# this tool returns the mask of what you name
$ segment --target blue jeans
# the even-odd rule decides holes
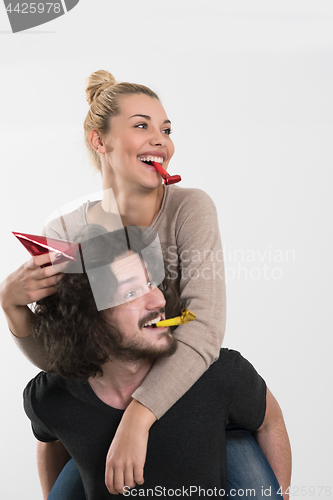
[[[48,500],[86,500],[86,498],[81,477],[73,459],[71,459],[65,466],[58,477],[48,497]]]
[[[228,426],[226,434],[227,462],[227,489],[228,497],[237,500],[252,499],[279,500],[283,500],[283,496],[278,494],[279,485],[275,475],[267,460],[253,436],[251,432],[234,426]]]
[[[250,498],[253,500],[282,500],[281,496],[277,494],[279,485],[275,476],[267,460],[260,449],[251,432],[239,428],[235,426],[229,426],[226,433],[228,480],[227,489],[228,497],[234,500],[242,500]],[[73,460],[70,460],[64,468],[56,481],[47,500],[86,500],[86,499],[80,475]]]

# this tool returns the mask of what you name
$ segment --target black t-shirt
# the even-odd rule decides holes
[[[182,497],[198,498],[210,496],[222,498],[226,485],[225,425],[229,423],[236,423],[252,431],[258,429],[263,422],[266,406],[266,385],[250,363],[236,351],[221,349],[220,357],[193,386],[150,430],[146,462],[144,472],[145,484],[136,487],[136,491],[127,492],[124,496],[149,498]],[[70,381],[52,373],[40,372],[27,386],[24,392],[24,408],[31,421],[34,435],[40,441],[49,442],[59,439],[76,462],[84,484],[87,500],[110,500],[111,495],[106,488],[104,480],[106,455],[124,411],[109,406],[98,398],[88,383]]]

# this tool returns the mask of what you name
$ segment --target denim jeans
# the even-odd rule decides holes
[[[235,500],[256,499],[282,500],[283,496],[278,494],[279,485],[275,475],[267,460],[253,436],[251,432],[235,426],[228,426],[226,434],[227,462],[227,489],[228,497]]]
[[[65,466],[58,477],[48,497],[48,500],[86,500],[85,494],[81,477],[73,459],[71,459]]]
[[[280,500],[283,498],[277,494],[279,486],[277,480],[269,464],[255,440],[251,432],[235,426],[228,426],[226,436],[228,478],[227,491],[228,497],[234,500],[244,500],[249,498],[257,500],[265,499],[274,500]],[[73,460],[70,460],[64,468],[56,481],[47,500],[86,500],[84,491],[80,475]]]

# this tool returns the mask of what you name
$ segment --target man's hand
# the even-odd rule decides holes
[[[156,420],[156,416],[147,408],[137,401],[133,400],[126,410],[119,425],[116,433],[112,442],[107,456],[105,478],[106,485],[111,494],[115,494],[122,493],[125,486],[129,487],[133,487],[137,484],[143,484],[144,480],[143,471],[146,458],[147,446],[150,428]]]
[[[33,257],[5,279],[0,286],[0,302],[6,316],[9,327],[13,334],[22,338],[29,336],[32,332],[33,314],[27,305],[42,299],[56,292],[56,283],[59,282],[63,275],[58,272],[66,268],[66,263],[57,266],[57,272],[53,266],[39,267],[51,262],[51,254],[47,253],[42,255]]]

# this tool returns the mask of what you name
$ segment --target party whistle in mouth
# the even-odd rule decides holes
[[[163,168],[161,164],[157,162],[151,161],[151,163],[164,180],[164,184],[168,185],[171,184],[177,183],[181,181],[181,176],[179,175],[172,175],[172,176]]]
[[[187,309],[183,309],[182,311],[181,309],[181,316],[165,320],[160,321],[155,324],[156,327],[163,327],[176,326],[181,324],[185,324],[196,319],[196,315]]]

